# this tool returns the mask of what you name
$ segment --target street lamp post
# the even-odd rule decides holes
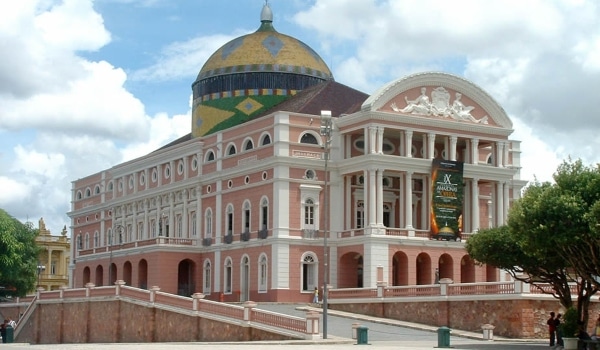
[[[37,287],[40,288],[40,285],[41,273],[46,270],[44,269],[46,268],[45,265],[42,265],[41,262],[38,262],[37,270],[38,278],[38,283]]]
[[[325,160],[324,173],[325,178],[324,181],[324,233],[323,247],[324,255],[323,304],[323,339],[327,339],[328,313],[328,294],[329,270],[328,262],[329,258],[328,249],[328,238],[330,230],[329,209],[329,184],[328,163],[330,155],[330,147],[332,132],[332,120],[331,111],[327,111],[321,111],[320,126],[320,134],[325,138],[324,147],[324,156]]]

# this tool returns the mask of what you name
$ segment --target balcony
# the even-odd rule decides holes
[[[233,241],[233,234],[229,233],[224,236],[224,243],[227,244],[231,244]]]
[[[265,228],[259,231],[258,232],[258,238],[261,239],[266,239],[268,236],[268,230]]]
[[[309,229],[305,228],[306,229],[302,229],[302,237],[306,239],[317,239],[318,237],[318,230],[313,229]]]
[[[240,234],[240,241],[249,241],[250,239],[250,233],[251,232],[247,231]]]

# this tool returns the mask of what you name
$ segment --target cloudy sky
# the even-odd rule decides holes
[[[0,2],[0,207],[22,221],[44,219],[54,235],[69,223],[71,181],[143,155],[190,131],[191,84],[207,58],[227,41],[258,29],[263,0],[22,0]],[[505,109],[515,124],[512,139],[522,140],[522,179],[549,180],[560,161],[568,157],[579,158],[590,164],[600,161],[600,50],[600,4],[595,0],[413,0],[268,0],[274,14],[274,27],[280,32],[299,38],[317,51],[329,65],[337,81],[370,94],[383,84],[414,72],[443,71],[463,76],[488,91]]]

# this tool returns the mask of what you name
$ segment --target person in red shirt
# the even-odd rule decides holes
[[[550,346],[555,346],[556,334],[555,312],[550,312],[550,317],[547,321],[548,328],[550,341]]]

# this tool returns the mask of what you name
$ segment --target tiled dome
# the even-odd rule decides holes
[[[324,81],[333,79],[331,72],[320,56],[306,44],[294,38],[277,32],[272,25],[273,15],[267,3],[261,12],[261,26],[256,32],[233,39],[217,50],[205,63],[192,87],[194,100],[192,130],[194,136],[206,135],[242,123],[258,113],[273,106],[299,91]]]

